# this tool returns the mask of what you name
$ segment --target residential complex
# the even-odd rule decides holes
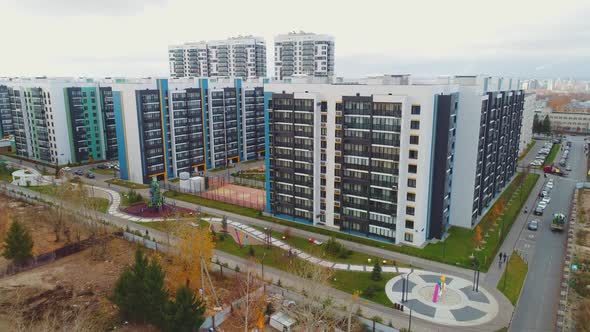
[[[515,173],[524,98],[518,80],[471,76],[444,78],[428,81],[411,81],[408,76],[383,76],[351,82],[331,83],[305,78],[274,82],[264,85],[268,108],[266,160],[267,172],[267,212],[279,217],[315,225],[319,225],[390,242],[421,246],[431,239],[443,237],[450,224],[472,228]]]
[[[275,78],[278,79],[295,76],[330,77],[334,76],[334,58],[335,46],[333,36],[301,32],[293,32],[276,36],[274,42],[274,50]]]
[[[233,77],[245,79],[254,79],[266,76],[266,47],[265,42],[262,38],[250,36],[240,37],[242,36],[223,40],[193,43],[187,43],[180,45],[173,45],[169,46],[169,56],[170,78],[193,77]]]
[[[262,82],[245,82],[240,79],[109,79],[99,80],[51,79],[17,79],[0,82],[0,108],[3,121],[2,129],[4,135],[14,134],[17,155],[44,162],[59,165],[97,160],[119,160],[121,165],[121,178],[140,183],[150,182],[153,177],[161,179],[175,178],[182,172],[193,172],[227,165],[245,160],[256,159],[264,154],[264,95]]]

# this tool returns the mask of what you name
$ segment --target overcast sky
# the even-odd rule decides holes
[[[340,76],[354,77],[384,73],[408,73],[416,75],[465,74],[485,74],[542,77],[590,77],[590,0],[584,0],[366,0],[290,0],[0,0],[0,76],[168,76],[167,45],[176,43],[227,38],[231,36],[251,34],[264,37],[267,43],[268,60],[272,59],[272,41],[274,35],[295,30],[331,34],[336,39],[336,73]],[[273,73],[270,60],[268,74]]]

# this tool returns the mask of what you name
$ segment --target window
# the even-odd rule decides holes
[[[408,179],[407,186],[411,188],[416,188],[416,179]]]
[[[408,172],[411,173],[415,173],[413,174],[417,173],[417,165],[413,165],[411,164],[409,165],[408,166]]]
[[[420,115],[420,105],[412,105],[411,110],[411,114],[414,115]]]
[[[414,144],[415,145],[419,144],[419,136],[415,135],[410,135],[410,144]]]
[[[415,213],[415,208],[411,206],[407,206],[406,209],[406,214],[409,215],[413,216]]]
[[[405,223],[405,228],[410,229],[414,229],[414,221],[410,220],[406,220]]]
[[[405,233],[404,236],[404,240],[407,242],[413,242],[413,234],[409,233]]]
[[[409,159],[417,159],[418,157],[418,151],[416,150],[409,150]]]
[[[416,197],[416,194],[414,193],[407,193],[407,201],[409,201],[414,202]]]
[[[416,120],[412,120],[411,123],[411,129],[415,129],[416,130],[420,129],[420,121]]]

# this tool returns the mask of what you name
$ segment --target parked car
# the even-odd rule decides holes
[[[567,171],[571,171],[572,170],[570,165],[567,165],[566,168]]]
[[[87,172],[85,176],[90,179],[94,179],[95,177],[95,175],[93,173],[89,172]]]
[[[534,215],[543,215],[543,213],[544,209],[540,207],[537,206],[534,211]]]
[[[101,164],[96,167],[99,169],[107,169],[107,166],[105,164]]]
[[[541,193],[541,198],[543,198],[549,195],[549,192],[547,190],[543,190]]]
[[[536,219],[534,220],[529,221],[528,225],[528,229],[534,231],[538,230],[539,220]]]
[[[551,200],[551,199],[548,195],[548,197],[543,198],[541,202],[543,202],[547,204],[549,204]]]
[[[84,174],[85,173],[81,170],[77,170],[73,173],[78,176],[83,176]]]
[[[543,210],[547,207],[547,203],[543,202],[545,201],[541,201],[539,202],[537,207],[539,207],[543,209]]]

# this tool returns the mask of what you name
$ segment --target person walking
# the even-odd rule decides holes
[[[498,260],[499,264],[499,268],[501,269],[502,263],[502,254],[500,251],[499,258],[499,262]]]

